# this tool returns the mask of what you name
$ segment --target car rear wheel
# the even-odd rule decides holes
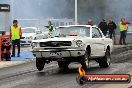
[[[58,61],[58,64],[59,68],[66,69],[70,69],[68,68],[69,62],[65,61],[64,61]]]
[[[89,66],[89,59],[90,55],[87,50],[84,55],[83,57],[82,55],[82,62],[81,60],[82,67],[84,70],[88,70],[87,69]]]
[[[36,66],[39,71],[42,71],[44,67],[45,64],[43,58],[36,58]]]
[[[105,53],[105,56],[99,60],[98,59],[99,65],[101,68],[106,68],[110,66],[111,60],[110,51],[107,49]]]

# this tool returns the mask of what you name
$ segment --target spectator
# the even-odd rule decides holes
[[[90,25],[93,26],[93,21],[90,19],[89,19],[86,25]]]
[[[2,40],[1,53],[2,51],[1,56],[2,61],[4,59],[6,59],[6,61],[11,61],[10,52],[11,46],[9,41],[5,38],[2,39]]]
[[[104,35],[105,37],[106,35],[108,30],[107,23],[103,18],[102,20],[99,24],[98,26]]]
[[[110,18],[108,25],[108,27],[109,33],[111,40],[113,36],[114,38],[114,44],[115,42],[115,33],[117,26],[114,21],[113,22]]]

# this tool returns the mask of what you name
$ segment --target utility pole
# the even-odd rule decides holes
[[[77,14],[77,1],[79,0],[75,0],[75,25],[79,24],[78,23]]]
[[[11,8],[12,12],[11,10],[12,16],[11,14],[12,17],[12,22],[14,20],[14,16],[13,12],[15,11],[13,11],[14,5],[14,0],[11,0],[12,6],[11,5],[12,9]]]

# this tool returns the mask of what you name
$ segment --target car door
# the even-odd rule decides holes
[[[91,52],[92,54],[90,55],[95,56],[102,56],[104,54],[105,50],[104,38],[101,32],[97,27],[93,27],[92,30],[92,45],[91,43],[92,48]]]

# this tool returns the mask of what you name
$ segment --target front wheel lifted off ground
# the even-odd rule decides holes
[[[111,60],[110,51],[107,49],[105,53],[105,56],[103,58],[99,59],[99,61],[98,62],[100,67],[102,68],[106,68],[110,66]]]
[[[42,71],[44,67],[45,64],[43,58],[36,58],[36,66],[39,71]]]

